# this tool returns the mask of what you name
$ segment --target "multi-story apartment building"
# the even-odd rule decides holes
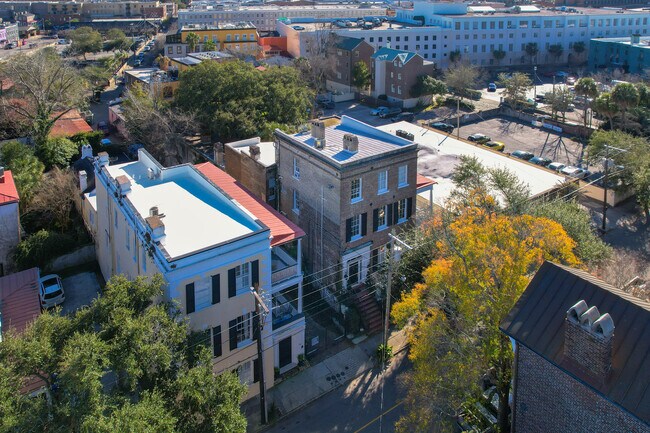
[[[157,1],[117,1],[113,2],[107,1],[102,1],[98,2],[83,2],[83,15],[89,19],[116,18],[122,17],[125,18],[137,17],[150,18],[165,18],[167,15],[166,7]]]
[[[321,20],[350,19],[356,19],[370,16],[379,17],[386,15],[386,9],[377,7],[361,8],[355,5],[325,5],[303,6],[239,6],[231,7],[213,4],[193,4],[191,8],[184,10],[178,11],[178,27],[191,25],[214,26],[226,22],[250,22],[256,26],[259,31],[272,31],[276,29],[276,21],[281,18],[286,19],[293,23],[312,22]]]
[[[332,45],[328,47],[328,57],[334,60],[332,67],[328,72],[327,80],[328,80],[327,86],[329,90],[340,91],[346,93],[354,91],[353,78],[353,73],[355,66],[358,62],[364,62],[369,72],[372,68],[371,59],[374,50],[368,43],[361,39],[348,37],[337,37],[335,41]]]
[[[636,74],[644,74],[650,67],[650,36],[642,37],[633,34],[630,38],[614,38],[592,39],[590,43],[589,56],[589,68],[593,73],[603,69],[610,70],[619,70],[625,73]]]
[[[394,21],[370,30],[357,27],[347,28],[324,27],[320,24],[303,24],[304,30],[297,30],[279,20],[276,28],[281,35],[287,37],[287,51],[294,57],[309,57],[311,46],[324,39],[323,33],[334,32],[339,35],[363,39],[377,50],[383,47],[412,51],[433,62],[440,68],[446,68],[450,62],[450,53],[459,52],[461,57],[479,66],[507,66],[558,64],[570,62],[585,63],[591,38],[614,37],[626,37],[632,34],[648,35],[650,27],[650,11],[639,9],[555,8],[541,8],[534,6],[517,6],[513,8],[496,9],[489,6],[468,6],[464,3],[416,2],[412,9],[398,8]],[[530,56],[526,50],[527,43],[537,43],[538,54]],[[560,44],[562,49],[558,56],[549,53],[549,46]],[[506,54],[502,60],[496,60],[493,53],[502,49]],[[572,48],[579,42],[585,46],[585,52],[579,53]]]
[[[12,24],[0,24],[0,48],[4,47],[7,43],[16,43],[19,38],[19,32],[17,22]]]
[[[94,191],[84,193],[84,218],[95,235],[97,258],[103,276],[107,279],[116,274],[123,274],[130,278],[142,275],[162,274],[165,282],[163,300],[177,302],[181,313],[186,316],[192,330],[208,332],[212,345],[215,372],[238,370],[241,380],[250,385],[249,398],[258,391],[252,384],[257,381],[260,365],[254,337],[260,318],[255,312],[255,301],[250,287],[258,287],[273,314],[263,317],[262,341],[264,352],[264,370],[267,386],[273,386],[274,367],[287,369],[296,365],[304,346],[304,320],[301,315],[302,278],[300,256],[300,238],[304,233],[232,181],[213,174],[209,167],[195,167],[188,164],[166,168],[161,166],[145,151],[140,149],[137,161],[109,166],[107,153],[101,153],[94,161]],[[80,171],[80,185],[86,186],[86,173]]]
[[[194,51],[205,51],[204,46],[205,42],[212,41],[215,45],[217,51],[227,51],[251,55],[255,55],[259,52],[258,39],[259,35],[255,26],[249,22],[241,22],[237,23],[225,23],[214,26],[185,26],[179,29],[178,33],[166,36],[165,55],[171,58],[183,57],[187,56],[190,52],[187,42],[187,35],[193,33],[198,35],[199,41]]]
[[[344,115],[312,121],[310,131],[288,134],[276,129],[278,175],[281,180],[279,208],[308,234],[304,253],[310,272],[317,273],[320,284],[333,293],[352,288],[366,281],[372,266],[383,260],[391,231],[408,226],[415,213],[415,204],[417,173],[417,143],[388,133]]]

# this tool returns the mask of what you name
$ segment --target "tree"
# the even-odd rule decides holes
[[[569,109],[571,103],[572,104],[574,97],[573,93],[567,87],[563,86],[557,86],[553,91],[545,95],[546,102],[551,108],[553,117],[555,118],[558,112],[562,113],[563,122],[566,117],[566,113]]]
[[[479,208],[467,208],[459,215],[451,216],[450,222],[439,221],[443,235],[438,241],[439,255],[423,273],[424,283],[415,286],[411,292],[404,293],[393,308],[391,316],[398,325],[413,324],[406,331],[412,346],[409,356],[415,368],[407,379],[406,415],[397,423],[397,430],[403,432],[418,432],[442,430],[441,426],[451,427],[452,418],[465,402],[478,398],[482,392],[479,383],[482,376],[495,386],[498,398],[497,428],[501,432],[509,431],[509,399],[512,374],[513,351],[509,338],[499,331],[499,326],[525,288],[531,276],[544,260],[553,260],[573,266],[581,264],[573,253],[574,243],[558,223],[547,219],[527,215],[511,216],[491,213]]]
[[[529,42],[531,43],[527,43],[524,47],[524,50],[531,60],[531,65],[533,62],[533,60],[537,55],[539,51],[538,44],[534,42]]]
[[[561,44],[553,44],[548,47],[548,52],[554,57],[556,62],[557,62],[562,55],[564,50]]]
[[[462,55],[461,54],[460,50],[454,50],[449,53],[449,56],[450,62],[455,63],[461,60]]]
[[[370,86],[371,82],[371,74],[365,62],[359,61],[354,64],[352,72],[352,84],[360,91],[366,90]]]
[[[0,147],[0,160],[5,167],[11,171],[21,199],[21,206],[26,206],[29,202],[33,192],[40,182],[44,169],[44,165],[38,159],[30,148],[23,144],[17,141],[11,141]]]
[[[524,102],[527,98],[526,94],[533,86],[531,79],[527,74],[517,72],[511,75],[509,75],[502,73],[498,75],[498,84],[504,88],[503,94],[504,94],[506,100],[512,103]]]
[[[85,61],[86,59],[86,53],[96,53],[101,51],[103,47],[103,40],[101,35],[98,31],[94,30],[90,27],[81,27],[72,31],[69,37],[71,41],[71,51],[79,55],[83,55]]]
[[[110,70],[104,67],[93,65],[88,66],[81,71],[81,75],[90,83],[93,88],[100,88],[107,85],[113,74]]]
[[[627,124],[627,120],[626,116],[629,110],[639,104],[639,94],[637,89],[632,83],[620,83],[615,86],[611,93],[612,102],[617,105],[622,113],[622,125],[625,130]]]
[[[572,49],[579,59],[583,59],[582,58],[583,53],[586,51],[586,46],[584,42],[581,41],[573,43],[572,48]]]
[[[578,80],[574,87],[575,93],[585,99],[584,107],[583,112],[583,118],[584,126],[587,127],[587,110],[591,104],[587,102],[589,98],[590,99],[595,100],[598,96],[599,93],[597,85],[594,79],[590,77],[583,77]],[[574,48],[575,50],[575,43]]]
[[[170,63],[170,59],[163,54],[159,54],[155,61],[159,66],[161,70],[167,71],[169,67]]]
[[[495,49],[492,53],[493,58],[497,61],[497,65],[499,65],[501,61],[505,58],[507,52],[501,49]]]
[[[62,168],[68,167],[73,157],[79,152],[76,144],[67,138],[61,137],[49,138],[43,145],[37,147],[37,155],[44,164],[47,170],[55,166]]]
[[[54,228],[61,232],[65,232],[69,229],[72,222],[71,218],[75,203],[75,198],[79,192],[74,173],[70,169],[63,170],[56,167],[44,175],[43,180],[37,188],[31,201],[27,207],[27,213],[36,214],[40,219],[49,221]]]
[[[198,45],[200,39],[198,35],[199,34],[197,34],[193,32],[189,32],[186,37],[186,42],[188,46],[188,52],[192,53],[193,52],[195,51]]]
[[[210,40],[206,41],[203,46],[203,51],[215,51],[216,49],[216,44],[214,41]]]
[[[592,106],[593,110],[601,115],[606,117],[609,121],[610,129],[613,129],[613,117],[619,112],[619,108],[613,100],[610,93],[604,92],[593,101]]]
[[[37,146],[45,143],[55,122],[71,110],[86,106],[86,82],[79,74],[77,70],[65,64],[57,53],[51,49],[42,49],[30,56],[19,55],[13,58],[11,62],[6,62],[0,66],[0,76],[10,76],[15,84],[11,98],[7,97],[0,98],[0,106],[4,112],[12,112],[21,117],[31,124],[31,135]],[[16,104],[16,99],[23,102]]]
[[[0,394],[4,397],[1,408],[10,412],[4,413],[0,422],[19,427],[16,431],[112,432],[117,431],[148,432],[177,432],[181,433],[222,431],[243,433],[246,429],[246,420],[240,411],[239,403],[245,392],[236,375],[229,372],[214,376],[211,355],[203,343],[194,343],[187,322],[178,319],[178,313],[171,304],[153,303],[153,299],[162,297],[164,280],[158,275],[150,279],[140,278],[130,281],[120,276],[114,277],[107,283],[104,293],[88,307],[71,316],[61,315],[57,312],[44,312],[19,335],[3,331],[3,340],[0,344]],[[11,393],[19,382],[38,376],[45,384],[46,399],[25,400],[19,392]]]
[[[128,51],[132,43],[132,40],[128,38],[122,30],[116,28],[112,28],[107,32],[106,37],[109,42],[107,45],[109,49],[113,50]]]
[[[444,76],[444,80],[449,89],[457,96],[461,99],[469,94],[469,90],[475,88],[479,75],[479,71],[471,64],[458,62],[450,66]]]
[[[421,75],[413,86],[410,93],[412,97],[417,97],[425,95],[442,95],[446,94],[448,90],[446,85],[443,81],[436,79],[431,76],[425,75]]]

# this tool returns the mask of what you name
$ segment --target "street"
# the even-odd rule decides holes
[[[378,370],[374,369],[351,381],[348,385],[335,390],[279,422],[267,431],[273,433],[307,433],[326,432],[383,433],[394,432],[394,424],[405,411],[402,402],[406,392],[397,385],[399,375],[407,371],[411,366],[404,351],[395,356],[385,374],[380,376]],[[383,407],[381,403],[381,385],[384,381]]]

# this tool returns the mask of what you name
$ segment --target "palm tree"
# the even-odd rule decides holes
[[[198,44],[200,39],[198,35],[199,34],[193,33],[195,32],[191,32],[187,34],[186,38],[186,42],[188,46],[188,52],[194,52]]]
[[[203,50],[207,52],[216,50],[216,44],[214,41],[210,40],[208,40],[208,41],[204,43]]]
[[[493,57],[497,62],[498,66],[500,64],[501,60],[503,60],[506,55],[506,53],[505,51],[501,49],[497,49],[492,52]]]
[[[584,108],[583,113],[583,117],[584,125],[586,128],[587,122],[587,111],[590,104],[587,103],[589,98],[593,100],[598,96],[598,88],[596,83],[594,79],[589,77],[584,77],[579,79],[574,88],[576,94],[585,98]]]
[[[582,60],[582,55],[585,51],[586,50],[586,46],[584,42],[580,41],[581,42],[576,42],[572,45],[572,49],[579,59]]]
[[[619,112],[618,107],[614,101],[613,101],[610,93],[605,92],[595,99],[592,104],[593,110],[602,115],[608,118],[610,126],[610,130],[613,130],[613,116]]]
[[[561,44],[553,44],[548,47],[548,53],[555,57],[555,58],[556,63],[561,56],[562,56],[563,52],[563,48]]]
[[[525,50],[526,54],[530,56],[531,60],[531,65],[533,62],[533,58],[537,55],[539,51],[537,43],[531,42],[532,43],[527,43],[525,46]]]
[[[622,125],[624,129],[627,126],[626,121],[626,114],[629,109],[637,106],[639,102],[639,94],[637,89],[632,83],[620,83],[615,86],[611,94],[611,98],[614,103],[619,106],[622,112]]]
[[[456,50],[449,53],[449,58],[452,63],[458,62],[461,58],[461,54],[460,50]]]

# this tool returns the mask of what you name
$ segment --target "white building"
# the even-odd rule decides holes
[[[271,313],[265,317],[262,338],[264,353],[264,373],[267,387],[273,386],[274,368],[289,369],[298,364],[298,356],[304,353],[304,319],[302,315],[302,279],[300,255],[300,237],[305,234],[274,211],[255,199],[233,181],[226,185],[227,177],[211,175],[210,169],[186,164],[167,168],[162,167],[145,150],[139,149],[137,161],[109,166],[107,153],[101,153],[94,163],[95,190],[84,195],[84,217],[94,233],[98,260],[103,276],[107,279],[116,274],[123,274],[130,278],[161,273],[166,283],[163,299],[177,302],[182,313],[186,315],[193,330],[207,332],[212,344],[215,372],[238,370],[241,381],[250,385],[248,397],[256,395],[259,367],[254,328],[258,323],[251,287],[259,285]],[[283,320],[277,320],[281,311]]]
[[[321,24],[304,25],[305,30],[295,30],[292,26],[278,21],[277,28],[280,34],[287,37],[288,52],[295,57],[308,56],[312,45],[324,40],[323,33],[332,31],[340,35],[364,39],[376,49],[388,46],[392,48],[417,52],[426,60],[434,61],[440,69],[448,66],[450,53],[457,51],[466,59],[479,66],[510,66],[532,64],[566,64],[570,56],[577,61],[586,62],[590,38],[628,36],[633,33],[648,35],[650,11],[641,9],[581,8],[547,9],[530,6],[496,10],[490,7],[472,7],[462,3],[440,3],[416,2],[412,9],[398,9],[395,21],[370,30],[356,27],[351,28],[325,27]],[[525,52],[527,43],[537,43],[538,54],[532,58]],[[562,45],[562,53],[557,57],[549,53],[548,48],[555,44]],[[580,55],[573,51],[573,44],[583,42],[586,50]],[[492,53],[498,49],[506,52],[506,57],[497,62]]]

